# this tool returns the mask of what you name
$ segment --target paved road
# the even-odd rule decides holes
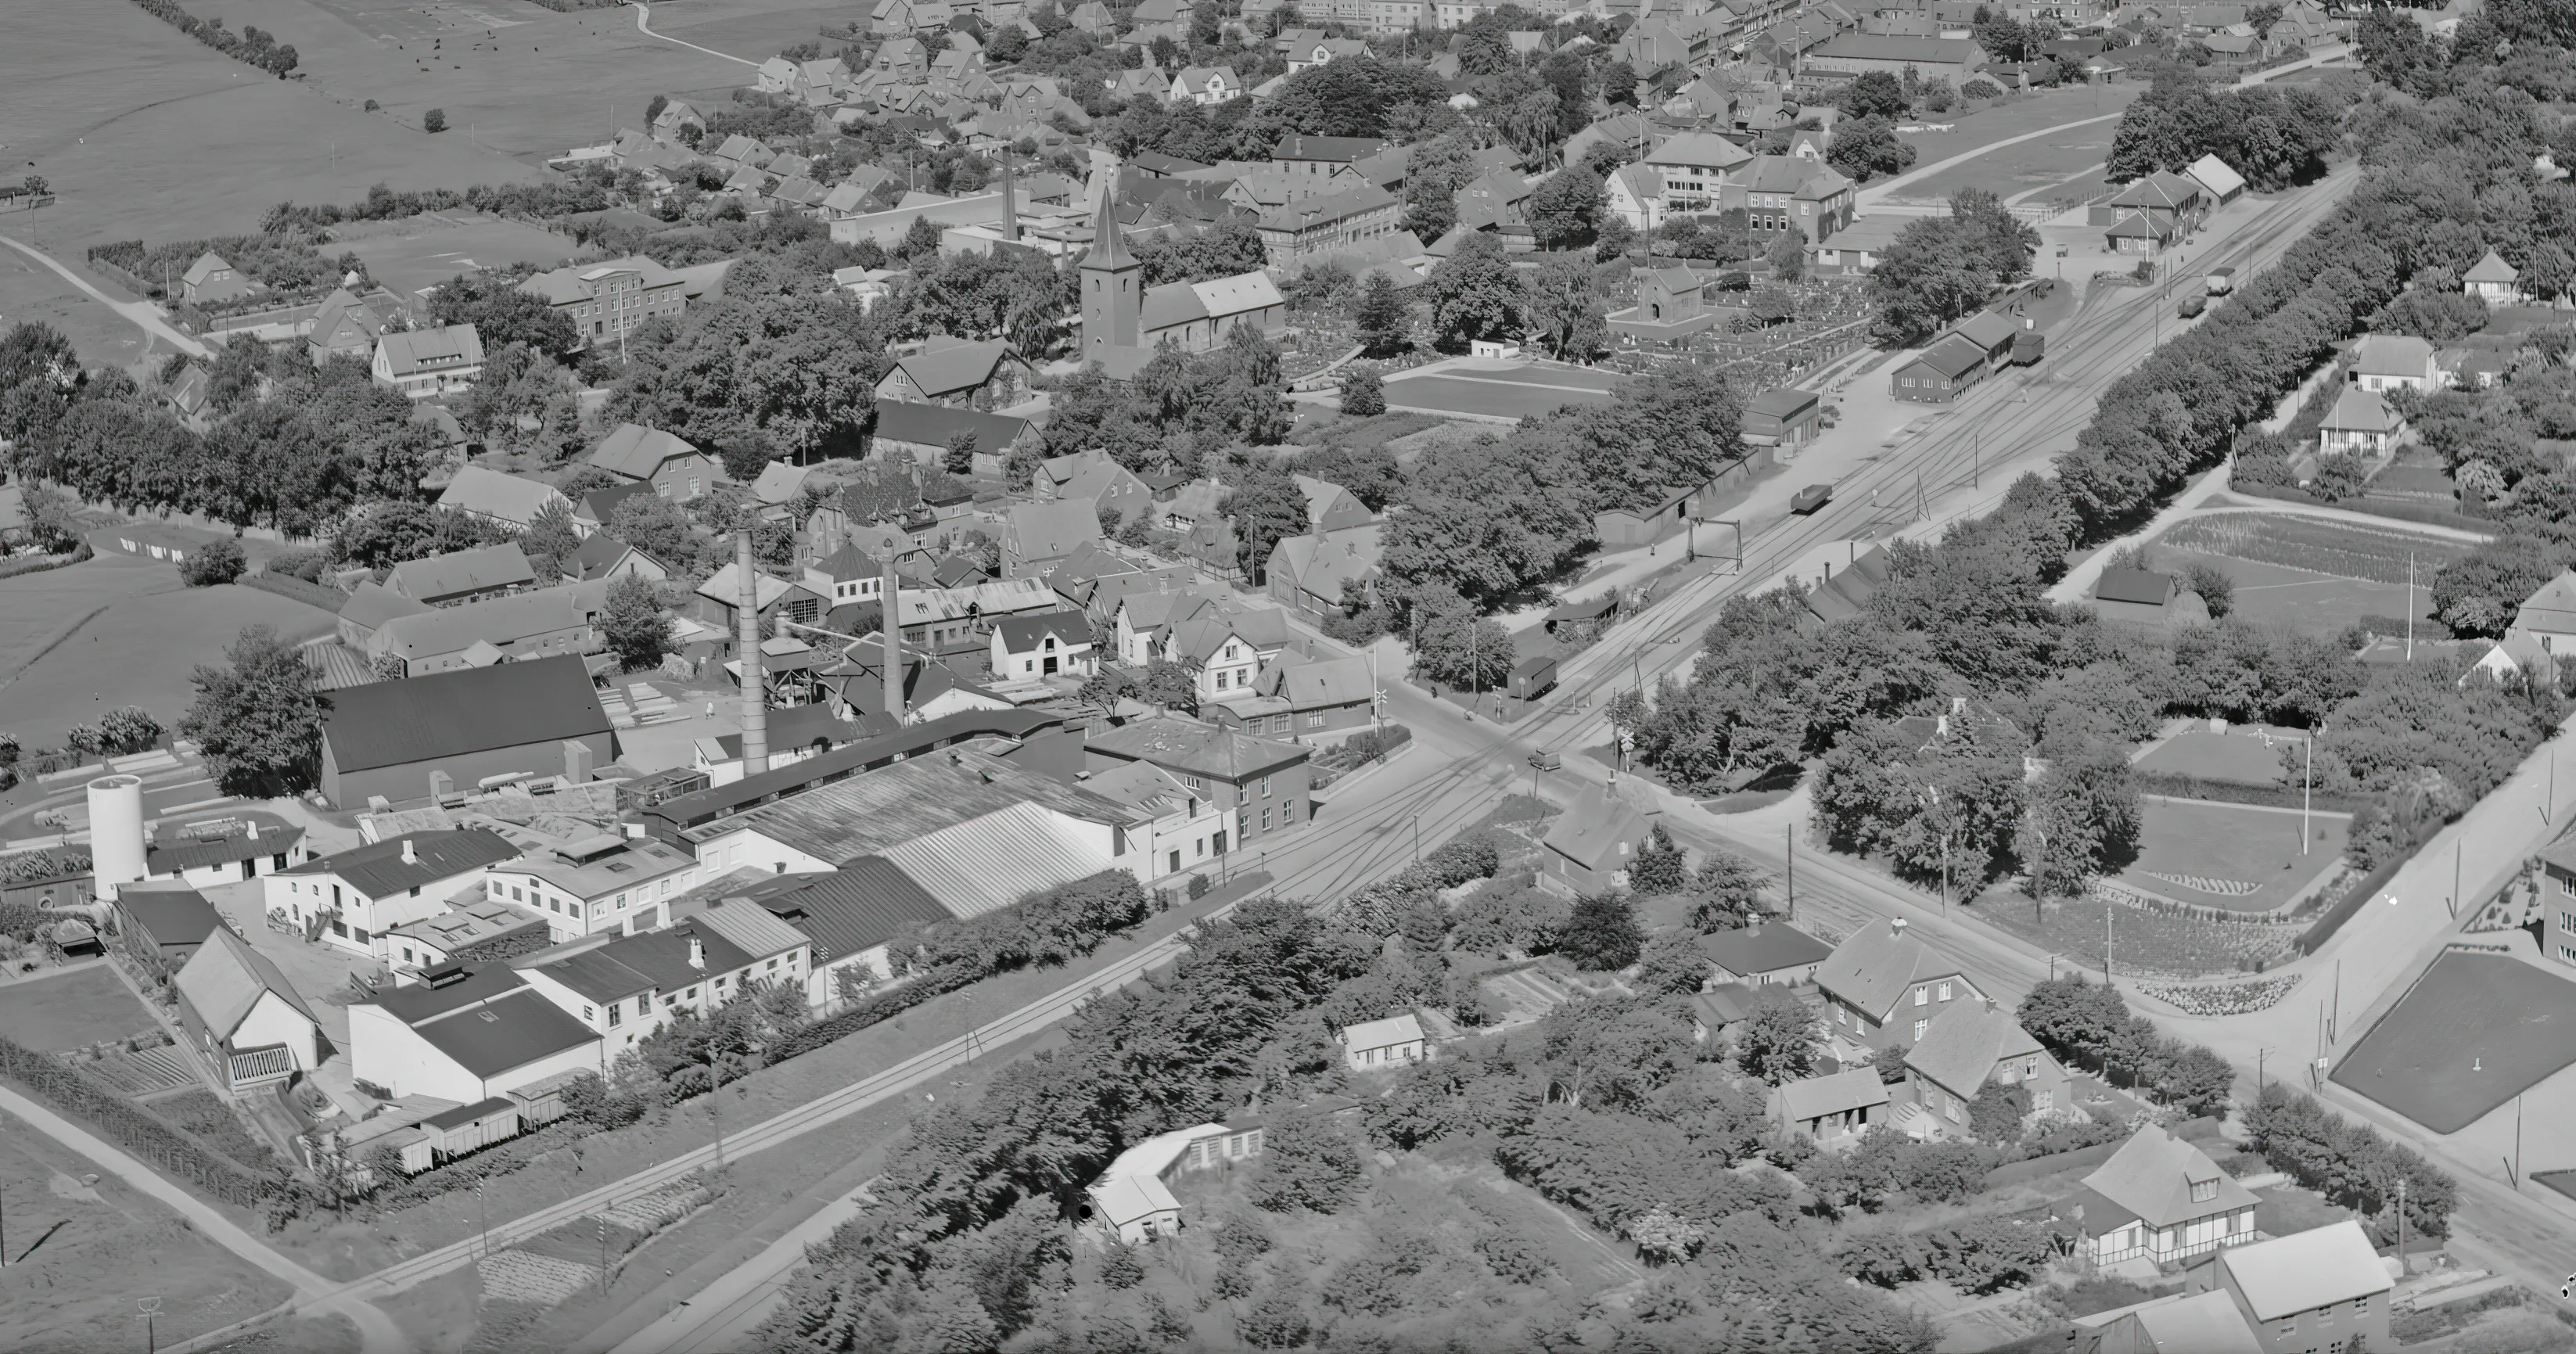
[[[0,242],[39,262],[106,307],[160,339],[193,356],[202,358],[210,355],[203,344],[169,325],[159,310],[145,301],[115,301],[85,278],[36,248],[6,235],[0,235]]]
[[[361,1332],[366,1354],[404,1354],[412,1344],[383,1311],[340,1290],[340,1286],[280,1253],[240,1228],[221,1212],[99,1137],[12,1090],[0,1087],[0,1110],[106,1168],[135,1188],[179,1212],[187,1224],[221,1246],[295,1287],[299,1309],[306,1312],[335,1312],[349,1317]]]
[[[1307,833],[1248,862],[1273,873],[1279,895],[1324,903],[1391,873],[1492,812],[1502,795],[1546,787],[1562,799],[1595,764],[1570,755],[1603,738],[1601,713],[1610,695],[1651,671],[1666,672],[1687,660],[1689,644],[1727,597],[1763,586],[1822,545],[1862,534],[1929,533],[1950,519],[1992,507],[2015,470],[2043,463],[2089,417],[2093,393],[2144,354],[2153,293],[2108,288],[2058,336],[2049,371],[2025,384],[1998,383],[1953,406],[1954,418],[1848,480],[1839,501],[1814,516],[1750,524],[1744,572],[1702,577],[1567,664],[1559,691],[1539,713],[1509,731],[1394,679],[1404,659],[1391,641],[1375,646],[1388,688],[1389,717],[1415,730],[1415,745],[1391,763],[1348,778],[1323,794],[1324,807]],[[618,1354],[662,1354],[713,1348],[756,1321],[803,1253],[782,1241],[720,1279],[677,1320],[659,1321],[618,1346]],[[509,1224],[512,1237],[532,1234],[713,1159],[705,1148],[644,1177],[639,1176]],[[2332,185],[2270,205],[2241,227],[2264,242],[2305,227],[2341,190]],[[411,1260],[362,1282],[405,1285],[472,1259],[472,1242]],[[908,1086],[963,1058],[954,1044],[842,1092],[882,1100],[881,1081],[906,1076]],[[1879,487],[1912,506],[1917,475],[1928,477],[1926,520],[1902,524],[1869,506],[1866,491]],[[1023,1034],[1070,1011],[1062,993],[999,1022]],[[1543,777],[1525,764],[1534,746],[1566,753],[1569,771]],[[1829,887],[1842,906],[1867,907],[1865,874]],[[1179,952],[1175,943],[1121,965],[1130,977]],[[737,1155],[774,1141],[757,1128],[726,1138]],[[1821,866],[1812,887],[1802,865],[1800,895],[1828,896]],[[1972,462],[1991,469],[1992,491],[1970,476]],[[1125,977],[1086,977],[1069,994]],[[1999,989],[1998,996],[2017,1000],[2024,984]],[[824,1110],[837,1119],[863,1106]],[[1319,651],[1342,651],[1317,637]]]

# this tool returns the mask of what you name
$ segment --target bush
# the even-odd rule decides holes
[[[1212,890],[1212,880],[1205,873],[1192,874],[1186,889],[1188,898],[1194,901],[1202,898]]]
[[[1343,413],[1354,416],[1376,416],[1387,412],[1382,378],[1375,368],[1364,365],[1355,365],[1344,374],[1340,388],[1340,408]]]
[[[423,115],[422,128],[425,133],[434,134],[442,132],[446,129],[447,123],[443,109],[432,108]]]
[[[1327,1117],[1308,1116],[1277,1125],[1265,1134],[1264,1151],[1248,1193],[1255,1206],[1274,1212],[1302,1209],[1329,1214],[1349,1204],[1357,1195],[1363,1175],[1357,1148]]]
[[[318,548],[300,547],[281,552],[267,561],[262,567],[261,572],[271,575],[294,578],[306,583],[320,584],[331,563],[328,551]]]
[[[230,583],[240,577],[245,567],[244,553],[238,542],[230,538],[221,538],[187,553],[180,566],[181,579],[191,586],[209,586]]]
[[[2158,1102],[2193,1115],[2220,1113],[2228,1102],[2235,1076],[2233,1068],[2214,1051],[2164,1035],[2147,1018],[2131,1014],[2115,989],[2089,983],[2079,973],[2037,984],[2016,1011],[2021,1025],[2062,1060],[2103,1074],[2116,1084],[2142,1089]]]

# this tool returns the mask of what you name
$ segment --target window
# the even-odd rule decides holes
[[[1291,799],[1281,803],[1281,821],[1283,825],[1293,821],[1295,801]]]
[[[609,1027],[614,1028],[622,1025],[623,1015],[623,1005],[611,1005],[607,1011],[607,1023]]]
[[[1912,994],[1913,1004],[1919,1007],[1927,1005],[1929,1001],[1929,987],[1917,985],[1913,990]]]
[[[585,1004],[582,1008],[582,1017],[586,1022],[594,1018],[593,1008],[589,1005]]]
[[[1918,1041],[1923,1037],[1928,1026],[1928,1020],[1916,1020],[1913,1024],[1913,1038]]]
[[[2194,1202],[2205,1202],[2214,1200],[2217,1192],[2217,1183],[2214,1179],[2204,1181],[2192,1181],[2190,1187],[2190,1199]]]
[[[1272,812],[1267,806],[1263,808],[1261,821],[1262,829],[1266,831],[1272,827]]]
[[[1944,1003],[1952,999],[1952,984],[1946,981],[1939,984],[1938,999]]]
[[[636,1014],[640,1017],[650,1015],[650,994],[640,995],[636,999]]]

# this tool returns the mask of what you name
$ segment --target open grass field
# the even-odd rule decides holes
[[[335,228],[334,239],[365,262],[370,277],[398,294],[410,294],[475,268],[527,262],[551,267],[570,260],[576,248],[571,238],[514,221],[468,213],[456,215],[442,214]]]
[[[25,1047],[42,1052],[61,1051],[156,1028],[151,1015],[116,976],[103,965],[96,965],[0,984],[0,1032]]]
[[[2301,851],[2301,814],[2297,811],[2151,797],[2144,798],[2140,856],[2118,875],[2129,885],[2180,901],[2253,914],[2282,907],[2343,854],[2348,821],[2344,815],[2317,813],[2312,818],[2313,841]]]
[[[11,91],[0,137],[12,173],[40,172],[62,200],[49,210],[10,217],[1,228],[78,267],[87,245],[119,238],[181,238],[255,230],[264,211],[281,200],[342,201],[360,198],[375,181],[410,188],[534,178],[540,171],[474,145],[463,135],[424,136],[416,121],[361,112],[368,76],[354,77],[343,101],[308,82],[277,80],[200,44],[131,3],[96,0],[22,0],[10,10],[8,40],[0,43],[0,86]],[[221,7],[228,24],[277,27],[281,39],[310,52],[291,17],[256,4]],[[531,77],[514,94],[544,90],[545,82]]]
[[[2061,136],[2039,137],[1904,185],[1892,198],[1898,201],[1941,201],[1962,187],[1984,187],[2008,199],[2034,189],[2049,190],[2062,181],[2081,175],[2106,157],[2116,120],[2106,120],[2071,129]],[[2145,86],[2117,84],[2046,92],[1963,116],[1931,116],[1923,121],[1952,124],[1954,131],[1901,133],[1900,139],[1917,150],[1916,165],[1928,165],[2030,132],[2097,117],[2114,119]]]
[[[2299,752],[2305,740],[2291,733],[2244,725],[2219,734],[2202,727],[2185,731],[2163,742],[2135,764],[2141,771],[2193,777],[2198,779],[2243,784],[2279,784],[2289,777],[2281,757]]]
[[[30,747],[58,745],[65,730],[123,706],[139,706],[171,725],[195,697],[189,678],[196,664],[220,661],[222,651],[247,624],[267,623],[292,642],[326,633],[335,621],[329,612],[275,595],[235,585],[190,589],[179,583],[176,567],[117,555],[104,555],[67,568],[0,580],[0,723]]]
[[[2179,550],[2160,550],[2156,558],[2161,567],[2176,568],[2195,562],[2212,562],[2234,581],[2233,614],[2255,624],[2278,626],[2314,636],[2333,636],[2366,617],[2404,617],[2411,597],[2406,585],[2371,582],[2334,574]],[[2429,569],[2411,592],[2413,609],[2426,635],[2442,633],[2433,618]]]
[[[635,9],[624,6],[559,13],[517,0],[227,0],[226,13],[273,31],[297,46],[306,82],[351,109],[376,98],[390,120],[415,129],[429,107],[445,110],[453,137],[529,163],[610,137],[613,103],[620,123],[640,126],[643,103],[658,91],[676,98],[724,100],[732,87],[749,84],[750,68],[638,32]],[[730,53],[728,45],[686,32],[719,18],[763,11],[742,3],[702,4],[692,1],[655,14],[654,30]],[[789,43],[814,37],[826,17],[844,23],[857,16],[807,2],[773,31],[793,35],[741,55],[757,63]]]
[[[1388,407],[1437,415],[1454,414],[1526,418],[1551,412],[1567,403],[1607,404],[1620,378],[1616,374],[1550,364],[1525,366],[1467,363],[1424,375],[1403,374],[1387,379]]]
[[[2458,1131],[2576,1061],[2576,983],[2511,957],[2454,950],[2441,954],[2408,994],[2347,1054],[2331,1075],[2335,1081],[2441,1134]]]
[[[151,1296],[160,1300],[152,1334],[162,1346],[247,1319],[289,1297],[290,1287],[207,1240],[159,1204],[108,1175],[83,1183],[98,1167],[5,1116],[0,1118],[0,1194],[5,1194],[10,1264],[0,1270],[0,1347],[16,1354],[84,1354],[145,1348],[146,1332],[136,1302]]]
[[[154,357],[165,356],[172,350],[50,270],[12,249],[0,247],[0,327],[31,321],[47,324],[71,339],[84,365],[129,368],[150,351]],[[18,232],[46,213],[14,213],[0,219],[0,230]]]

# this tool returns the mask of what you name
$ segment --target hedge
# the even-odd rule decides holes
[[[2180,773],[2133,770],[2132,775],[2140,795],[2160,795],[2173,798],[2292,809],[2303,808],[2301,787],[2296,785],[2262,784],[2209,780]],[[2318,789],[2305,805],[2320,811],[2354,813],[2373,801],[2373,797]]]
[[[176,1175],[228,1203],[251,1209],[292,1190],[284,1178],[256,1176],[193,1141],[77,1069],[0,1037],[0,1073],[20,1083],[41,1099],[100,1130],[120,1146],[164,1172]]]
[[[2237,483],[2232,478],[2227,490],[2237,495],[2313,505],[2361,514],[2491,534],[2499,529],[2500,524],[2493,520],[2472,517],[2462,513],[2362,497],[2331,501],[2295,487]]]
[[[67,554],[31,556],[0,563],[0,579],[7,578],[64,567],[86,561],[94,556],[94,549],[85,542]]]
[[[350,597],[338,589],[263,570],[242,575],[233,581],[241,585],[269,592],[337,614]]]
[[[2374,897],[2413,856],[2414,851],[2408,851],[2384,863],[2357,882],[2339,899],[2328,907],[2298,940],[2294,946],[2301,955],[2312,954]]]

